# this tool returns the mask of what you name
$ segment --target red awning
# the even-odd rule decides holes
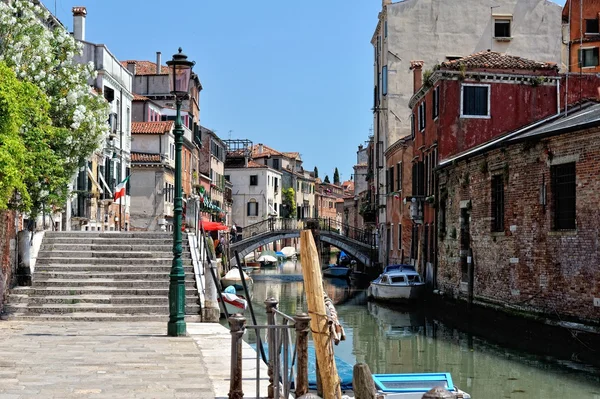
[[[208,221],[201,221],[201,225],[204,231],[213,231],[224,230],[228,230],[229,228],[223,224],[218,222]]]

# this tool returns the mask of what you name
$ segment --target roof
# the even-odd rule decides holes
[[[141,95],[135,94],[133,96],[133,101],[148,101],[149,99],[150,98]]]
[[[248,168],[268,168],[268,166],[263,164],[259,164],[259,163],[255,161],[250,159],[249,161],[248,159]]]
[[[585,129],[594,126],[600,126],[600,104],[594,103],[585,103],[580,110],[557,114],[548,117],[501,136],[449,158],[439,161],[439,168],[446,167],[454,162],[469,158],[476,155],[493,149],[505,144],[509,144],[535,137],[541,137]]]
[[[274,149],[266,145],[258,143],[260,144],[255,144],[252,148],[252,158],[258,158],[270,156],[283,156],[288,158],[300,160],[300,156],[299,152],[281,152]],[[262,151],[263,152],[259,153],[259,146],[262,146]]]
[[[162,134],[170,132],[172,129],[175,121],[161,121],[159,122],[131,122],[131,134]]]
[[[283,152],[283,155],[289,158],[294,159],[299,159],[300,157],[300,156],[299,152]]]
[[[535,61],[516,56],[501,53],[493,51],[482,51],[459,59],[443,62],[440,68],[451,70],[460,70],[463,66],[469,69],[475,68],[498,69],[536,70],[558,70],[556,63]]]
[[[161,162],[161,158],[160,154],[156,154],[137,152],[131,152],[131,161],[134,162],[143,162],[150,163]]]
[[[136,66],[136,70],[135,75],[156,75],[156,62],[151,61],[137,60],[127,60],[125,61],[121,61],[121,64],[126,68],[129,63],[134,63]],[[161,71],[160,75],[168,75],[169,71],[168,70],[168,66],[161,65]]]

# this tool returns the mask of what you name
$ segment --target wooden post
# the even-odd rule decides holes
[[[354,365],[353,372],[353,379],[352,381],[354,394],[356,399],[375,399],[377,394],[377,393],[373,379],[370,369],[368,365],[364,363],[358,363]]]
[[[317,361],[319,365],[319,372],[323,383],[324,399],[341,399],[341,389],[339,377],[334,358],[332,342],[332,338],[329,332],[329,326],[325,308],[324,295],[318,252],[310,229],[301,231],[301,251],[302,267],[309,314],[311,318],[310,326],[313,333],[313,339],[315,347]]]
[[[278,388],[279,381],[278,374],[275,363],[277,359],[276,343],[275,340],[276,330],[272,328],[267,330],[268,354],[268,373],[269,379],[268,394],[268,398],[275,398],[276,385]],[[264,301],[266,307],[267,319],[267,323],[270,327],[275,325],[275,313],[272,311],[277,308],[278,301],[273,298],[269,298]]]
[[[294,317],[295,321],[296,337],[297,359],[297,366],[296,387],[295,392],[296,396],[301,396],[307,393],[309,389],[308,378],[308,338],[310,318],[306,313],[299,313]]]
[[[242,399],[244,395],[242,387],[242,338],[245,331],[246,323],[246,318],[240,314],[231,315],[228,320],[230,327],[230,332],[232,337],[231,344],[231,367],[230,372],[231,374],[229,394],[228,395],[229,399]]]
[[[429,391],[425,393],[422,397],[422,399],[454,399],[455,395],[444,388],[442,387],[434,387]],[[356,398],[358,399],[358,395]]]

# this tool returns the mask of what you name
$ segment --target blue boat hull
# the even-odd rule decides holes
[[[338,266],[334,266],[328,268],[323,271],[323,275],[327,277],[333,277],[342,278],[349,277],[352,271],[351,269],[347,267]]]

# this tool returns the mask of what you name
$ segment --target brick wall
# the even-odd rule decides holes
[[[446,197],[446,228],[439,240],[439,265],[437,275],[438,288],[456,297],[465,297],[467,284],[461,282],[463,275],[461,268],[461,205],[470,215],[470,245],[473,251],[474,265],[474,296],[476,300],[508,304],[524,310],[544,313],[550,315],[596,322],[600,317],[600,307],[594,307],[594,298],[600,298],[600,173],[600,129],[595,129],[563,134],[533,142],[518,143],[460,162],[440,172],[440,198]],[[549,165],[569,161],[576,160],[576,230],[553,231],[553,197]],[[491,232],[491,180],[493,175],[501,175],[504,180],[504,232]],[[546,205],[541,204],[542,185],[546,188]]]
[[[0,286],[0,311],[2,311],[4,302],[8,293],[8,289],[14,284],[14,251],[11,251],[11,241],[13,246],[16,235],[15,228],[15,212],[0,212]]]

